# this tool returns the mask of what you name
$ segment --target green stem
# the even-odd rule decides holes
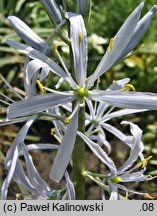
[[[83,140],[78,136],[77,136],[74,149],[73,152],[73,157],[72,155],[73,163],[73,182],[75,187],[76,197],[77,200],[82,200],[84,199],[85,181],[84,175],[85,167],[85,144]],[[79,113],[79,123],[78,130],[82,132],[83,134],[85,131],[85,107],[81,107]]]

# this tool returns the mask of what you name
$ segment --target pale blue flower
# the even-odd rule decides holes
[[[16,138],[14,139],[13,143],[7,153],[5,160],[5,167],[8,171],[7,177],[6,178],[3,183],[1,190],[1,199],[6,199],[9,185],[12,178],[14,174],[16,167],[18,159],[20,148],[20,143],[24,142],[24,140],[30,127],[34,121],[37,117],[38,116],[34,116],[30,118],[20,130]]]
[[[110,143],[106,140],[106,136],[104,130],[105,130],[111,133],[126,144],[129,145],[132,141],[132,137],[128,136],[127,136],[118,129],[106,122],[112,119],[112,118],[119,117],[136,113],[143,111],[147,111],[146,110],[136,109],[123,109],[114,111],[115,107],[111,107],[108,103],[102,102],[103,101],[97,102],[98,101],[93,102],[90,100],[86,98],[87,108],[88,106],[89,111],[86,115],[86,127],[89,127],[86,131],[86,135],[87,137],[101,145],[105,145],[107,148],[109,154],[111,150],[111,148]],[[122,90],[126,87],[125,86],[129,81],[130,80],[126,78],[121,80],[116,81],[112,84],[111,84],[107,90]]]
[[[78,124],[78,113],[79,107],[83,102],[91,100],[98,101],[118,107],[130,109],[141,109],[157,109],[157,94],[149,93],[126,92],[125,88],[119,88],[117,83],[105,90],[107,91],[95,90],[90,90],[91,87],[98,78],[111,67],[121,58],[134,48],[140,40],[148,28],[153,16],[156,11],[157,7],[155,6],[146,14],[144,18],[139,21],[141,13],[144,3],[142,2],[131,14],[126,20],[112,41],[95,71],[91,77],[87,77],[87,35],[83,19],[81,15],[70,13],[65,14],[66,19],[70,22],[70,38],[74,63],[74,80],[59,55],[63,69],[43,53],[37,50],[23,44],[9,41],[8,44],[16,48],[21,52],[24,53],[32,59],[40,61],[47,65],[47,70],[49,70],[61,78],[61,81],[65,80],[70,85],[72,90],[67,92],[61,92],[44,88],[53,93],[49,93],[30,97],[19,102],[13,103],[7,108],[7,115],[9,119],[14,119],[18,117],[35,114],[54,107],[58,107],[75,101],[76,110],[72,112],[71,121],[65,131],[65,134],[61,141],[61,145],[56,156],[50,176],[53,179],[58,182],[61,179],[70,160],[76,137]],[[102,122],[102,128],[108,128],[107,124]],[[100,158],[102,152],[99,151],[98,155]],[[127,110],[126,113],[131,113],[132,111]],[[112,133],[116,129],[111,128]],[[103,156],[105,161],[106,155]],[[117,88],[114,87],[117,84]],[[99,146],[98,150],[100,150]]]
[[[52,60],[42,53],[32,48],[22,44],[13,42],[8,42],[11,46],[15,47],[33,59],[37,59],[44,62],[48,66],[51,71],[68,82],[74,91],[72,91],[69,93],[62,93],[56,92],[56,97],[51,98],[51,94],[36,96],[18,103],[13,103],[8,109],[8,118],[13,118],[35,113],[45,110],[54,106],[58,106],[65,103],[65,101],[69,102],[75,100],[75,99],[79,100],[80,95],[76,93],[82,88],[82,91],[84,91],[84,97],[88,97],[89,99],[102,101],[111,105],[125,108],[142,109],[156,109],[157,105],[157,98],[156,94],[150,93],[145,93],[127,92],[124,90],[117,90],[107,89],[106,91],[94,90],[88,92],[88,88],[93,85],[94,81],[113,65],[119,57],[130,41],[137,26],[144,3],[142,2],[132,13],[127,19],[122,26],[117,34],[114,39],[113,47],[110,53],[109,47],[93,75],[86,79],[87,69],[87,51],[86,32],[83,21],[82,16],[71,13],[67,13],[66,16],[70,22],[70,37],[74,60],[74,69],[75,77],[77,84],[75,82],[67,71],[65,71]],[[144,19],[140,22],[148,27],[148,19],[150,23],[150,21],[152,18],[149,11]],[[36,102],[41,104],[40,108],[36,108]],[[156,6],[150,12],[154,14],[156,10]],[[60,98],[59,94],[62,95],[61,97],[66,99],[61,101],[60,102]],[[16,112],[12,111],[16,108]],[[53,99],[52,103],[49,101]],[[22,112],[19,111],[22,109]],[[135,45],[136,47],[136,40]]]
[[[43,143],[45,144],[30,144],[26,146],[24,143],[21,143],[21,147],[20,149],[19,156],[24,156],[26,167],[26,173],[23,169],[19,160],[18,160],[14,174],[13,179],[14,177],[14,181],[23,185],[26,190],[27,190],[28,194],[23,196],[26,199],[49,199],[49,197],[53,196],[57,198],[55,199],[59,199],[58,195],[59,195],[57,191],[51,189],[47,184],[40,176],[33,163],[32,157],[31,156],[28,152],[28,151],[35,150],[49,150],[58,149],[58,145],[49,144]]]
[[[130,148],[130,154],[128,158],[123,165],[118,168],[116,168],[116,166],[112,160],[104,151],[100,146],[92,141],[82,133],[78,131],[78,135],[85,141],[88,146],[99,159],[109,168],[110,172],[107,176],[105,180],[105,185],[106,183],[109,187],[110,197],[111,200],[115,200],[119,199],[119,194],[118,189],[122,189],[126,192],[126,196],[128,196],[128,189],[122,185],[121,184],[121,183],[126,182],[136,182],[145,181],[148,177],[144,175],[145,168],[140,171],[136,171],[139,167],[139,165],[136,165],[132,168],[131,168],[134,164],[138,157],[142,160],[144,159],[143,154],[144,146],[141,140],[142,134],[142,130],[136,125],[132,123],[126,121],[121,123],[125,124],[129,124],[130,126],[131,131],[132,135],[133,136],[129,146]]]

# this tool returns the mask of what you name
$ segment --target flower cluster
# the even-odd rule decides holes
[[[66,199],[75,199],[75,188],[77,194],[77,184],[71,182],[67,169],[69,162],[73,168],[75,160],[71,162],[72,154],[77,144],[81,148],[78,139],[82,140],[109,170],[107,174],[95,174],[82,168],[80,175],[84,178],[89,177],[99,185],[102,189],[102,197],[105,198],[105,191],[109,192],[109,199],[115,200],[124,198],[118,190],[123,190],[128,198],[130,190],[123,186],[123,182],[135,182],[144,181],[148,179],[144,174],[146,167],[146,160],[143,154],[144,147],[141,140],[142,136],[142,130],[136,125],[127,121],[123,121],[122,124],[126,124],[130,126],[131,135],[126,135],[118,129],[106,122],[113,118],[144,111],[157,109],[157,94],[153,93],[149,93],[135,92],[133,86],[129,83],[130,79],[126,78],[121,80],[115,81],[105,90],[99,89],[99,82],[100,76],[106,72],[119,61],[131,53],[140,41],[146,32],[157,9],[156,4],[148,11],[144,17],[140,19],[142,9],[144,5],[144,1],[139,5],[135,9],[125,21],[115,36],[111,40],[104,56],[91,76],[88,76],[87,69],[88,56],[87,51],[87,34],[85,25],[89,17],[91,6],[91,0],[77,1],[77,11],[72,10],[73,6],[71,1],[65,1],[61,9],[54,0],[45,1],[41,0],[42,3],[55,27],[46,41],[42,39],[17,17],[13,16],[8,17],[10,24],[15,31],[26,43],[26,44],[8,40],[8,44],[26,55],[24,67],[24,80],[25,98],[18,94],[2,76],[0,77],[5,83],[18,98],[16,102],[11,99],[7,107],[7,118],[0,123],[1,126],[20,122],[26,122],[20,130],[10,148],[5,159],[5,168],[9,171],[1,189],[1,198],[6,199],[9,185],[12,179],[16,182],[22,184],[31,195],[32,199],[48,199],[52,197],[56,199],[61,199],[60,191],[52,190],[42,178],[37,171],[30,156],[29,151],[36,149],[58,150],[50,171],[50,178],[58,183],[65,175],[66,185]],[[26,145],[24,141],[29,129],[34,122],[45,116],[49,116],[54,126],[52,133],[58,141],[60,145],[38,143]],[[130,155],[123,165],[117,168],[113,160],[109,155],[112,150],[111,145],[106,137],[106,130],[122,141],[130,150]],[[53,35],[57,32],[61,39],[70,47],[69,63],[70,67],[66,65],[52,39]],[[43,85],[44,81],[50,73],[54,74],[60,78],[54,89]],[[70,90],[62,92],[60,88],[63,82],[67,82]],[[24,157],[26,166],[26,172],[25,172],[19,159],[20,155]],[[51,57],[53,52],[60,64],[57,64]],[[64,111],[69,112],[68,117],[63,114]],[[40,90],[40,95],[36,90],[37,85]],[[62,29],[63,27],[68,31],[63,33]],[[135,162],[140,159],[140,163]]]

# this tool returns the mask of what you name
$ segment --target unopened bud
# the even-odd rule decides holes
[[[91,8],[92,0],[77,0],[78,7],[77,11],[79,15],[80,14],[84,17],[85,23],[89,22],[91,12]]]
[[[62,18],[62,16],[59,8],[58,5],[57,5],[55,0],[40,0],[44,7],[51,20],[55,25],[61,22]]]

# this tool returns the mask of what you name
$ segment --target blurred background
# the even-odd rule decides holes
[[[25,60],[25,56],[21,54],[16,50],[6,45],[6,39],[21,41],[9,24],[6,18],[10,15],[15,15],[25,22],[30,27],[41,37],[46,39],[52,30],[53,27],[47,15],[39,1],[31,0],[0,0],[0,72],[17,91],[23,90],[23,64]],[[152,92],[157,93],[157,14],[156,14],[147,33],[139,45],[139,51],[134,55],[122,62],[118,64],[102,76],[100,85],[102,89],[106,89],[113,81],[128,77],[131,79],[130,83],[133,84],[137,91]],[[93,0],[91,18],[88,27],[88,39],[89,43],[88,58],[88,75],[92,74],[103,55],[110,39],[114,36],[126,18],[141,1],[125,0]],[[137,124],[143,131],[143,140],[145,147],[145,156],[153,156],[148,165],[147,174],[154,176],[157,175],[157,112],[153,111],[127,116],[123,118],[114,119],[110,122],[119,129],[121,120],[129,120]],[[5,126],[0,127],[0,186],[7,173],[4,169],[3,162],[7,151],[22,124]],[[26,143],[45,142],[54,142],[53,137],[46,132],[51,130],[51,123],[39,121],[33,125],[29,134],[26,138]],[[44,167],[50,168],[53,160],[52,153],[44,152],[38,152],[33,155],[34,162],[42,176],[54,187],[59,188],[60,186],[48,180],[48,171]],[[126,159],[128,155],[127,151],[123,150],[122,144],[116,139],[113,140],[110,134],[106,134],[111,143],[116,143],[113,156],[117,163]],[[135,190],[145,191],[157,196],[157,180],[155,179],[152,181],[130,186]],[[87,151],[88,162],[87,165],[91,171],[103,172],[104,168],[97,158],[96,158]],[[91,199],[100,199],[100,190],[91,181],[87,181],[87,189],[86,198]],[[9,199],[15,199],[16,192],[25,193],[24,189],[19,185],[12,184],[9,193]],[[142,17],[156,2],[156,0],[146,0],[144,8],[142,12]],[[0,79],[0,92],[9,95],[10,93],[6,86]],[[68,63],[66,46],[60,44],[62,55]],[[47,77],[52,86],[56,85],[57,79],[54,75],[53,77]],[[0,114],[2,120],[5,116],[5,108],[0,106]],[[66,84],[62,86],[63,90],[68,88]]]

